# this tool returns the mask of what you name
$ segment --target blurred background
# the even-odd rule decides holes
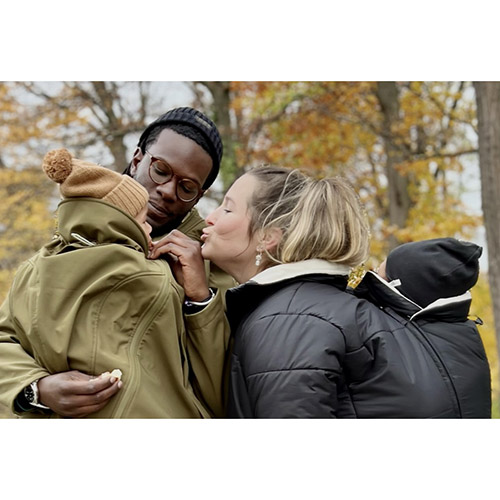
[[[479,316],[484,324],[479,328],[491,366],[495,417],[499,416],[498,403],[499,377],[497,344],[488,272],[494,255],[488,255],[483,215],[485,205],[478,146],[482,132],[477,115],[477,98],[482,89],[471,82],[323,82],[319,81],[303,82],[166,82],[69,81],[65,82],[0,82],[0,296],[4,300],[17,266],[37,251],[52,235],[58,198],[57,190],[41,171],[42,158],[49,149],[65,147],[77,156],[122,172],[130,160],[140,134],[147,124],[175,106],[193,106],[205,112],[217,124],[224,142],[224,155],[219,180],[198,205],[203,216],[217,205],[233,180],[253,166],[268,163],[301,168],[316,176],[343,175],[353,184],[365,205],[372,229],[371,256],[364,269],[376,267],[391,248],[403,242],[447,236],[474,241],[484,247],[479,281],[473,290],[471,317]],[[354,281],[361,276],[363,269],[358,269],[353,276]]]

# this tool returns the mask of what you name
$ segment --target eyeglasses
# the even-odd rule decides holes
[[[158,185],[160,185],[170,182],[174,176],[178,179],[176,186],[176,194],[179,199],[184,202],[191,202],[199,195],[202,190],[198,183],[190,179],[184,178],[179,178],[173,171],[170,165],[165,161],[152,155],[149,151],[145,152],[150,156],[149,175],[152,181]]]

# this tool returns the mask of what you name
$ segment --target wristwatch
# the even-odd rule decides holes
[[[24,388],[24,395],[29,405],[35,407],[45,409],[50,409],[50,408],[40,403],[39,400],[38,379],[29,384],[28,386]]]
[[[187,299],[184,302],[184,310],[186,314],[194,314],[203,310],[206,306],[212,302],[216,295],[216,291],[209,287],[210,296],[205,299],[206,300],[200,301],[191,301]]]

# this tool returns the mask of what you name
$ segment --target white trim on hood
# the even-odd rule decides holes
[[[441,307],[456,303],[469,301],[472,297],[470,291],[468,291],[463,294],[458,296],[451,297],[438,299],[416,313],[410,317],[410,321],[414,319],[417,316],[427,312],[432,309],[437,309]]]
[[[395,287],[400,286],[401,285],[396,282],[400,280],[394,280],[390,282],[389,282],[383,278],[377,273],[373,271],[366,271],[377,278],[376,279],[393,292],[417,307],[420,309],[422,309],[421,307],[403,294]]]
[[[320,259],[311,259],[303,261],[292,263],[281,264],[268,268],[254,276],[249,282],[264,285],[278,282],[304,275],[316,274],[339,275],[345,276],[349,275],[350,270],[350,266],[334,263]]]
[[[414,319],[417,316],[427,312],[432,309],[437,309],[441,307],[456,303],[464,302],[471,299],[471,295],[469,291],[457,296],[445,298],[440,298],[429,304],[424,308],[423,308],[417,304],[400,292],[392,282],[388,282],[376,273],[377,272],[369,271],[368,272],[376,277],[378,281],[382,283],[393,292],[414,305],[420,309],[410,317],[410,321]]]

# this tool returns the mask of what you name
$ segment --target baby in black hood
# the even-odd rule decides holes
[[[482,253],[482,247],[470,242],[460,241],[454,238],[439,238],[403,244],[391,251],[384,262],[379,266],[378,275],[390,282],[403,295],[421,307],[424,308],[438,299],[459,296],[471,289],[476,284],[479,274],[479,259]]]
[[[355,296],[366,300],[378,307],[380,318],[373,310],[373,316],[380,324],[379,333],[390,329],[392,337],[387,337],[387,344],[374,335],[372,343],[367,346],[374,360],[393,343],[399,346],[386,355],[392,367],[399,367],[403,373],[408,369],[415,388],[437,369],[440,376],[436,376],[433,383],[439,384],[443,382],[448,386],[455,411],[453,418],[491,418],[491,381],[489,364],[477,326],[483,323],[477,316],[475,320],[468,318],[473,297],[469,291],[476,283],[479,275],[479,258],[483,250],[479,245],[450,238],[439,238],[403,244],[391,251],[377,272],[368,271],[353,292]],[[391,329],[383,324],[386,316],[399,323],[399,327]],[[415,362],[418,369],[411,368]]]

